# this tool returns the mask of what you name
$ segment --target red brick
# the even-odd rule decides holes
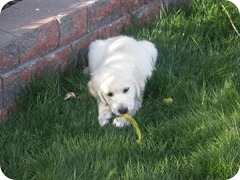
[[[49,14],[54,12],[42,9],[37,12],[36,8],[39,8],[38,4],[33,4],[37,1],[41,3],[40,0],[36,0],[36,1],[22,1],[18,3],[12,7],[8,8],[1,13],[0,24],[0,29],[14,36],[18,40],[19,44],[19,48],[18,50],[20,54],[20,63],[26,62],[31,59],[44,54],[49,51],[57,47],[59,43],[59,38],[58,25],[57,21],[52,14]],[[41,7],[47,7],[43,2]],[[55,15],[58,13],[55,11]]]
[[[100,27],[110,22],[119,17],[120,13],[120,5],[118,0],[100,0],[102,1],[97,1],[88,7],[88,27],[89,31],[91,31]]]
[[[3,96],[3,105],[4,107],[8,107],[13,104],[13,103],[19,99],[18,95],[20,91],[20,83],[19,74],[18,70],[14,70],[2,75],[2,76]]]
[[[13,112],[16,111],[17,107],[17,103],[15,103],[11,104],[9,107],[5,107],[1,109],[0,110],[0,123],[3,123],[7,121],[8,115],[9,112]]]
[[[99,31],[98,36],[99,38],[104,39],[110,37],[116,36],[120,34],[122,30],[124,25],[123,20],[125,19],[121,18],[114,22],[101,28]]]
[[[155,19],[156,21],[156,17],[159,16],[160,10],[162,8],[162,4],[161,2],[158,2],[154,3],[148,4],[144,6],[137,10],[134,14],[134,16],[137,20],[136,22],[140,25],[149,24],[149,23],[154,21]]]
[[[76,10],[70,13],[65,14],[56,16],[57,19],[59,24],[60,34],[60,44],[68,43],[74,39],[78,38],[83,35],[87,32],[87,9],[86,7],[82,7],[82,8]]]
[[[1,110],[0,108],[0,123],[4,123],[5,121],[6,123],[7,117],[8,110],[6,108],[2,108]],[[1,125],[2,124],[0,124],[0,125]]]
[[[74,60],[79,60],[79,59],[83,62],[85,63],[86,59],[86,58],[85,56],[83,60],[82,57],[83,59],[83,55],[81,53],[86,51],[88,48],[89,44],[93,41],[98,38],[98,31],[96,31],[83,37],[76,40],[71,43],[72,49],[72,55]]]
[[[127,15],[123,17],[122,18],[123,27],[129,26],[133,25],[132,20],[132,15]]]
[[[19,63],[19,53],[18,42],[17,38],[10,34],[2,31],[0,29],[0,39],[1,37],[0,44],[0,75],[17,67]]]
[[[18,100],[18,94],[21,90],[20,86],[24,87],[26,85],[33,79],[37,76],[41,75],[43,73],[44,69],[43,59],[42,58],[38,58],[15,69],[1,76],[0,87],[0,99],[1,97],[0,106],[1,107],[5,106],[6,107]]]
[[[71,43],[73,48],[73,51],[81,49],[87,49],[90,43],[96,39],[98,38],[98,31],[94,31],[96,32],[93,32],[81,38],[77,39]]]
[[[50,19],[43,23],[31,25],[28,26],[29,30],[24,32],[23,34],[19,34],[19,38],[20,48],[19,46],[20,54],[20,62],[21,64],[26,62],[32,59],[42,55],[54,49],[58,46],[59,42],[59,37],[57,21],[51,18]]]
[[[30,81],[35,79],[37,77],[41,76],[43,74],[44,70],[44,59],[42,58],[38,58],[31,61],[32,62],[27,63],[22,66],[18,68],[20,84],[23,86],[27,85]]]
[[[69,61],[72,57],[72,52],[71,45],[66,45],[66,46],[59,48],[58,49],[47,54],[43,56],[44,62],[44,69],[60,70],[64,70],[66,67]]]
[[[145,3],[145,0],[120,0],[120,12],[121,16],[127,15],[132,13],[135,10]]]

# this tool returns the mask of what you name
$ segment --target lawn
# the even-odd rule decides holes
[[[142,107],[134,118],[138,123],[144,137],[140,145],[136,143],[136,135],[132,126],[119,129],[114,127],[110,124],[102,128],[98,125],[97,116],[97,107],[94,99],[90,96],[86,85],[90,77],[83,73],[83,68],[80,62],[72,61],[65,73],[55,73],[47,72],[44,76],[33,81],[30,86],[21,93],[21,99],[17,112],[11,114],[8,121],[0,126],[0,164],[3,171],[7,176],[13,179],[66,180],[95,179],[137,179],[149,180],[156,179],[228,179],[236,174],[240,166],[240,38],[234,30],[222,6],[224,5],[237,29],[240,30],[240,14],[235,6],[225,0],[193,0],[192,5],[173,11],[164,10],[156,23],[143,27],[134,26],[122,33],[141,39],[147,39],[155,43],[159,53],[156,71],[147,84]],[[70,101],[63,101],[65,94],[70,91],[77,93],[77,98]],[[166,106],[162,99],[172,97],[174,101],[172,105]]]

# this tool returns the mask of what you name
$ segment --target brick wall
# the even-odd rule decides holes
[[[184,1],[180,0],[53,0],[49,1],[43,0],[24,0],[4,10],[0,15],[0,121],[6,120],[8,110],[16,107],[15,103],[18,99],[18,95],[21,86],[27,85],[31,79],[42,75],[44,69],[49,68],[60,70],[64,70],[68,63],[69,59],[78,57],[78,53],[80,49],[86,49],[91,41],[98,38],[104,38],[119,35],[123,27],[131,24],[132,14],[136,18],[140,25],[155,19],[163,4],[169,5]]]

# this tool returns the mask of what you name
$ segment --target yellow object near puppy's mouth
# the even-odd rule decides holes
[[[142,138],[142,135],[139,127],[137,123],[130,115],[126,114],[125,113],[122,117],[126,119],[129,123],[131,123],[134,128],[136,133],[138,137],[137,143],[140,143]]]

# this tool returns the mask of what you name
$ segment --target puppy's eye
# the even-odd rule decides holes
[[[107,96],[112,97],[113,95],[112,91],[111,93],[110,91],[108,94],[107,92]]]
[[[127,93],[129,89],[129,87],[125,87],[127,88],[124,88],[123,93]]]

